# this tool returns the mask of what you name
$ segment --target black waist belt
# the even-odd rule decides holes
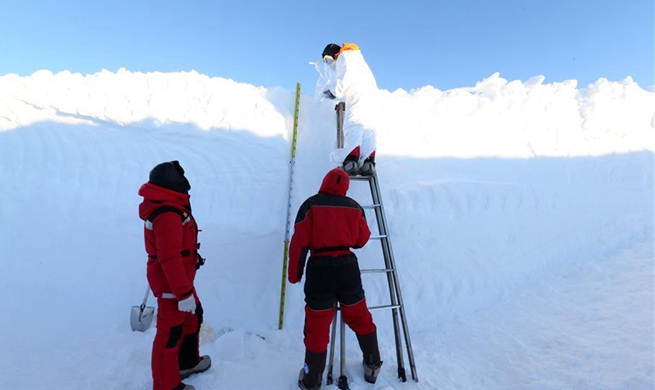
[[[349,251],[351,247],[326,247],[322,248],[312,249],[312,254],[318,254],[327,252],[340,251]]]
[[[191,250],[184,250],[180,252],[181,256],[185,257],[191,255]],[[157,259],[159,257],[156,255],[148,255],[149,258],[153,259]]]

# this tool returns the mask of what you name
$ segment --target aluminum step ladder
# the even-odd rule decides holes
[[[379,235],[372,235],[369,240],[379,240],[384,260],[384,268],[376,269],[362,269],[361,274],[385,274],[388,282],[390,303],[386,305],[368,307],[371,311],[387,309],[391,310],[394,330],[398,378],[405,383],[407,379],[404,358],[402,331],[411,373],[413,381],[418,381],[414,358],[397,271],[390,240],[388,227],[382,202],[377,173],[370,176],[350,176],[351,182],[367,182],[370,188],[372,204],[361,206],[365,209],[372,209],[375,213],[378,231]],[[337,327],[339,321],[340,341],[340,373],[338,381],[338,388],[342,390],[349,390],[348,381],[345,372],[346,327],[338,305],[336,305],[331,331],[328,370],[326,384],[331,385],[334,381],[333,372]],[[345,107],[344,103],[340,101],[335,108],[337,112],[337,146],[343,148],[343,128],[342,124]]]

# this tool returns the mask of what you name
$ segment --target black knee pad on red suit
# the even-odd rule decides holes
[[[329,333],[330,327],[334,314],[334,309],[315,311],[306,306],[305,311],[304,343],[307,350],[317,353],[323,353],[327,351],[327,346],[329,342]]]
[[[183,324],[179,324],[181,325],[174,326],[169,329],[169,334],[168,339],[166,344],[166,348],[175,348],[177,345],[182,336],[183,326]]]
[[[365,335],[376,331],[376,327],[373,321],[372,316],[366,305],[366,300],[364,299],[353,305],[345,305],[343,304],[340,306],[344,321],[357,335]]]

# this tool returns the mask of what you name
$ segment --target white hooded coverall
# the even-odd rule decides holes
[[[359,165],[376,150],[376,136],[375,131],[376,119],[379,114],[378,102],[379,91],[375,79],[360,50],[347,49],[341,51],[336,60],[317,69],[321,75],[317,84],[317,94],[329,90],[336,98],[344,100],[346,105],[343,128],[344,136],[344,148],[333,151],[332,158],[337,164],[341,164],[349,153],[360,145]]]

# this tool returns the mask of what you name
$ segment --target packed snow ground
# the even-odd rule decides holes
[[[379,382],[371,386],[361,379],[359,351],[350,332],[347,344],[347,373],[352,389],[652,389],[654,378],[654,203],[655,96],[630,80],[603,80],[580,89],[575,82],[545,83],[542,77],[510,82],[495,74],[472,87],[441,91],[429,86],[415,91],[382,91],[385,106],[378,124],[378,171],[414,349],[419,382],[398,382],[390,312],[375,311],[384,363]],[[41,71],[29,77],[0,76],[0,389],[150,389],[150,351],[155,329],[133,333],[129,326],[129,308],[140,303],[145,287],[145,259],[137,191],[155,164],[177,158],[189,175],[194,213],[201,228],[202,253],[208,260],[197,276],[197,287],[206,311],[201,350],[214,358],[212,370],[186,380],[200,389],[293,389],[302,360],[303,293],[301,285],[287,285],[284,330],[277,330],[295,90],[263,88],[195,73],[134,73],[124,70],[87,75]],[[323,176],[333,166],[328,158],[336,135],[333,102],[314,100],[312,86],[303,86],[291,213],[293,218],[301,201],[316,192]],[[386,303],[386,280],[364,275],[365,287],[370,304]],[[380,267],[380,250],[374,241],[358,252],[363,269]],[[364,204],[371,201],[362,183],[352,183],[350,195]]]

